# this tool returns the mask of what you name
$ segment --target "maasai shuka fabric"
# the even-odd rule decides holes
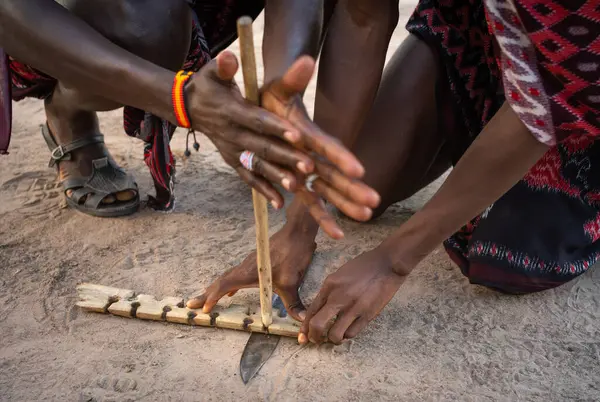
[[[513,293],[526,293],[555,287],[572,279],[584,272],[598,260],[600,253],[600,147],[597,140],[600,129],[600,2],[588,0],[421,0],[406,27],[434,48],[444,63],[446,77],[465,127],[462,137],[463,145],[456,145],[463,152],[506,100],[537,140],[552,147],[522,180],[483,213],[476,217],[445,242],[446,250],[471,282]]]

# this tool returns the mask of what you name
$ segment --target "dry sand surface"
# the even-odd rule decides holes
[[[600,400],[600,271],[596,269],[560,289],[523,297],[508,297],[468,283],[440,249],[424,261],[385,310],[354,342],[341,346],[302,347],[285,338],[261,372],[247,387],[243,385],[238,373],[239,360],[248,337],[248,333],[140,321],[83,313],[74,306],[76,284],[86,281],[132,289],[159,296],[189,296],[201,290],[226,269],[238,263],[254,248],[253,214],[249,190],[220,159],[213,146],[203,137],[200,153],[178,165],[177,210],[168,216],[145,209],[131,218],[97,219],[60,207],[62,198],[53,171],[46,168],[48,153],[38,128],[44,119],[42,102],[30,100],[15,105],[14,138],[10,156],[0,158],[0,287],[0,401],[220,401],[239,400],[324,401],[423,400],[498,401],[531,400]],[[364,225],[342,222],[348,238],[338,243],[319,236],[318,249],[301,295],[309,302],[325,276],[345,262],[378,244],[423,203],[437,186],[432,186],[403,204],[394,207],[374,224]],[[136,176],[144,195],[152,190],[151,181],[142,160],[141,144],[123,135],[121,111],[101,115],[102,129],[117,161]],[[390,49],[394,50],[405,36],[403,25],[413,6],[407,4],[401,9],[402,19]],[[232,298],[237,303],[257,303],[257,291],[248,289]],[[179,161],[183,161],[184,135],[177,136],[173,145]],[[283,225],[283,213],[271,213],[271,232]],[[306,96],[310,107],[314,96],[314,85]],[[256,26],[259,38],[261,23]]]

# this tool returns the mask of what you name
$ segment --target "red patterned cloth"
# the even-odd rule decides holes
[[[507,101],[538,140],[552,146],[572,135],[600,136],[600,5],[599,1],[563,0],[485,0],[490,27],[501,50],[501,70]]]
[[[600,159],[600,119],[600,3],[595,0],[421,0],[407,26],[408,30],[430,44],[440,55],[464,129],[455,137],[456,161],[506,100],[539,141],[552,146],[521,181],[483,213],[472,220],[445,242],[446,250],[471,282],[513,293],[535,292],[558,286],[587,271],[600,257]]]

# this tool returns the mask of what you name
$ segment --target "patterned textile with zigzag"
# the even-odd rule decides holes
[[[552,146],[546,154],[513,189],[445,242],[447,251],[471,282],[513,293],[522,293],[547,289],[564,283],[586,271],[600,256],[600,142],[596,140],[600,131],[600,1],[591,0],[421,0],[407,26],[408,30],[428,43],[438,54],[444,64],[448,80],[466,129],[457,147],[464,151],[502,104],[506,100],[538,140]]]

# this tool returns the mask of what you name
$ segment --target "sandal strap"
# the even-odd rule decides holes
[[[128,174],[117,166],[107,157],[92,160],[93,171],[88,177],[71,177],[61,182],[64,191],[74,190],[70,197],[78,205],[85,195],[87,198],[84,204],[90,208],[98,208],[102,201],[107,195],[129,190],[138,192],[138,186],[132,176]]]
[[[51,158],[48,166],[53,167],[57,163],[63,160],[71,160],[71,152],[92,144],[104,143],[104,137],[100,135],[78,139],[70,143],[63,145],[58,145],[49,129],[47,124],[42,125],[42,134],[51,152]]]

